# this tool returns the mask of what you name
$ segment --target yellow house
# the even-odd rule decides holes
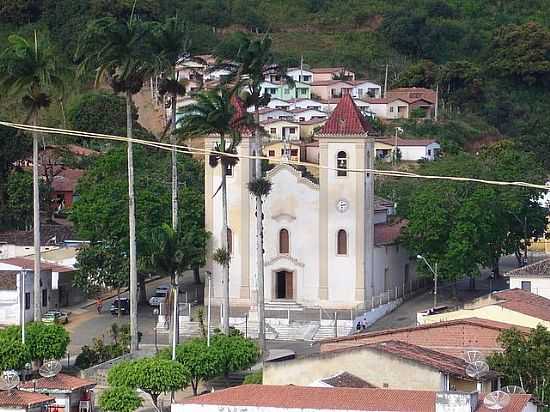
[[[264,145],[263,149],[264,151],[264,155],[270,158],[269,163],[278,163],[283,157],[285,149],[287,151],[287,155],[289,160],[296,161],[300,161],[300,157],[301,147],[299,144],[291,142],[286,142],[286,144],[281,141],[274,141]]]
[[[493,293],[477,299],[460,309],[431,315],[418,314],[417,319],[419,324],[423,324],[469,318],[475,318],[486,319],[529,328],[534,328],[540,324],[550,329],[550,299],[519,289],[509,289],[502,291]]]

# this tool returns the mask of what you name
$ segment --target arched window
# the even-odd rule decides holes
[[[279,233],[279,253],[282,254],[288,254],[289,252],[289,233],[287,229],[281,229]]]
[[[337,238],[337,254],[340,255],[347,255],[347,232],[342,229],[338,231]]]
[[[227,228],[227,250],[230,255],[234,254],[233,253],[233,239],[232,230],[229,228]]]
[[[344,151],[340,151],[337,155],[337,168],[340,169],[347,169],[347,155]],[[337,172],[337,176],[347,176],[347,171],[345,170],[338,170]]]

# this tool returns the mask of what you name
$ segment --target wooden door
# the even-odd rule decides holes
[[[285,274],[285,298],[288,299],[293,299],[294,295],[293,290],[294,292],[293,285],[293,273],[287,271]]]

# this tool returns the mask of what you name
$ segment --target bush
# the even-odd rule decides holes
[[[245,380],[244,378],[243,384],[262,384],[263,382],[263,374],[262,370],[260,370],[247,375],[246,374]]]
[[[85,346],[81,347],[81,352],[77,357],[75,361],[76,366],[81,369],[85,369],[95,365],[97,365],[115,358],[119,357],[128,352],[127,338],[124,332],[124,327],[122,327],[119,333],[117,342],[112,344],[105,344],[103,337],[94,339],[93,347]]]

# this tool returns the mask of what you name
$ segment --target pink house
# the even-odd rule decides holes
[[[344,67],[333,67],[331,68],[314,68],[310,70],[313,75],[313,82],[332,80],[336,77],[343,75],[348,80],[355,80],[355,73],[345,69]]]

